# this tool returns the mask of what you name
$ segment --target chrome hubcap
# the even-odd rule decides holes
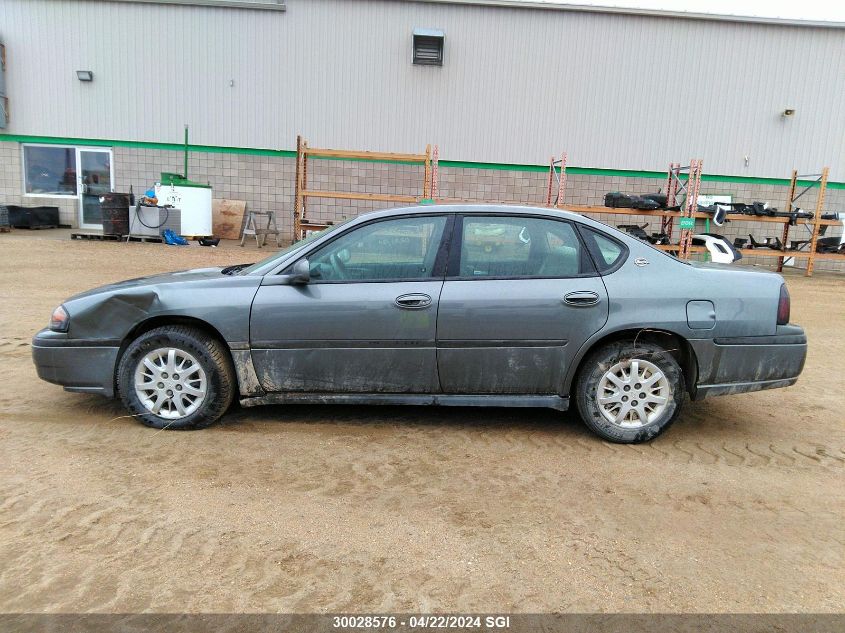
[[[639,359],[630,359],[618,363],[609,368],[600,379],[597,391],[598,406],[603,416],[610,422],[620,427],[629,428],[643,427],[658,420],[664,412],[672,396],[672,389],[667,378],[657,366],[647,360]]]
[[[182,350],[171,348],[160,348],[146,354],[138,364],[135,373],[135,392],[141,403],[148,411],[161,418],[174,420],[188,416],[200,407],[205,398],[207,390],[207,375],[195,357]]]

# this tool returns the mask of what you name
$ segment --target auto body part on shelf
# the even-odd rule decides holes
[[[665,197],[658,194],[649,194],[641,196],[625,194],[617,191],[618,192],[610,192],[605,195],[605,206],[613,208],[629,208],[647,210],[656,210],[665,207]]]
[[[634,225],[630,224],[622,225],[618,225],[619,228],[639,239],[656,245],[666,245],[670,244],[670,237],[664,233],[653,233],[649,236],[644,229],[650,225],[646,223],[642,225]]]
[[[713,233],[695,234],[692,239],[692,244],[698,246],[704,246],[710,255],[713,262],[718,263],[731,263],[742,258],[742,254],[732,245],[728,239],[721,235]]]
[[[757,242],[753,236],[749,233],[750,245],[751,248],[766,248],[780,251],[785,250],[780,238],[775,237],[767,237],[764,242]]]

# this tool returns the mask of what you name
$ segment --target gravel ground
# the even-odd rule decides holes
[[[96,285],[165,270],[243,262],[260,256],[255,248],[171,248],[158,245],[72,242],[59,232],[15,232],[0,239],[0,611],[73,612],[297,612],[416,611],[836,612],[845,605],[845,373],[845,278],[788,276],[794,320],[807,328],[811,347],[804,375],[794,388],[689,403],[672,430],[648,446],[615,446],[592,437],[574,415],[538,410],[281,406],[232,411],[221,424],[199,433],[157,432],[126,418],[118,403],[67,392],[38,380],[30,359],[29,341],[63,297]]]

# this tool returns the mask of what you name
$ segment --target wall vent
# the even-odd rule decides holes
[[[443,65],[445,36],[443,31],[432,29],[414,29],[413,34],[413,64],[418,65]]]

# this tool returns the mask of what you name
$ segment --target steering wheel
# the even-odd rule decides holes
[[[336,275],[337,279],[344,280],[348,279],[348,272],[346,266],[338,256],[337,253],[332,253],[329,258],[329,260]]]

